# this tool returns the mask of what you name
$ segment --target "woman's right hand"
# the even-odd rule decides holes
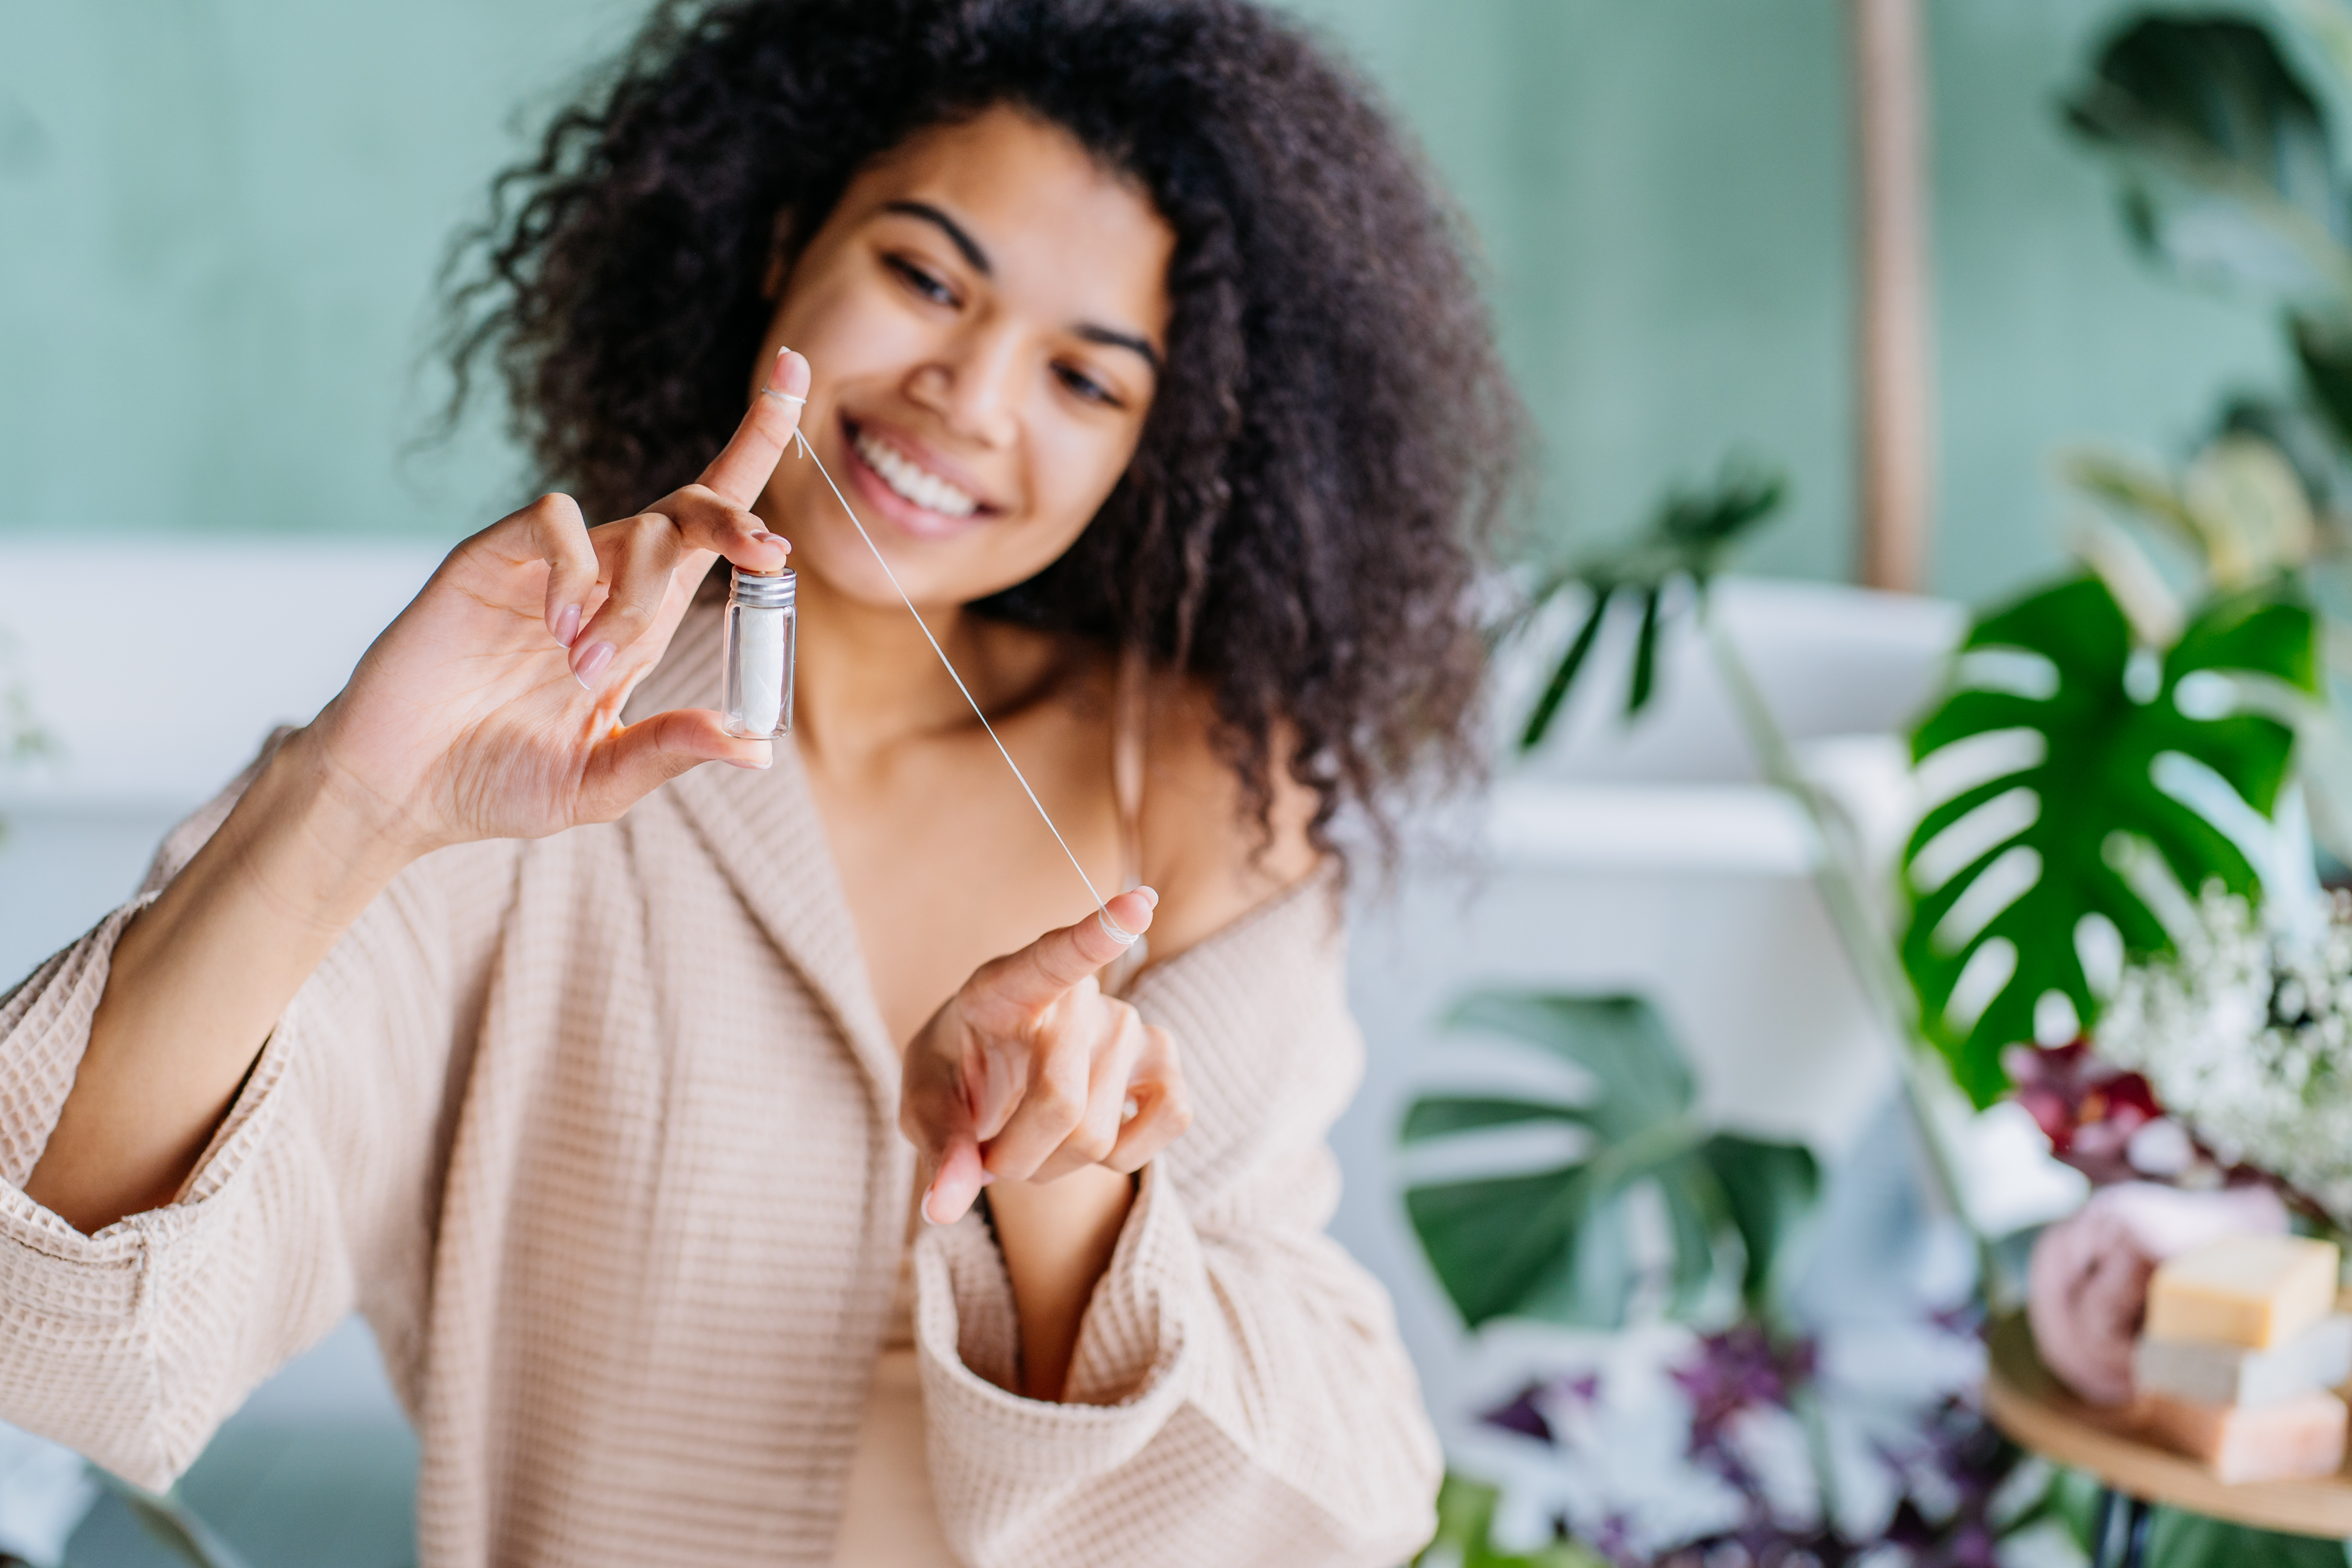
[[[770,742],[728,737],[715,711],[677,709],[619,728],[615,717],[636,683],[658,660],[715,557],[760,572],[783,567],[790,546],[749,511],[797,428],[799,405],[760,395],[727,446],[698,479],[635,516],[590,529],[571,497],[548,494],[461,543],[362,658],[347,686],[301,737],[321,786],[337,792],[349,814],[373,827],[392,859],[405,859],[447,844],[490,837],[534,837],[617,816],[657,785],[707,760],[762,768],[771,763]],[[785,349],[772,365],[767,389],[798,399],[811,382],[807,361]]]

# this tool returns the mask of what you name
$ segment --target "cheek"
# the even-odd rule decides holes
[[[1073,420],[1057,411],[1055,416],[1032,420],[1028,437],[1031,510],[1042,531],[1060,534],[1064,549],[1079,535],[1116,487],[1133,457],[1140,427],[1104,421]]]
[[[772,318],[771,337],[799,351],[810,360],[821,396],[826,385],[915,361],[931,347],[923,328],[911,312],[900,308],[868,279],[863,282],[837,268],[795,280]]]

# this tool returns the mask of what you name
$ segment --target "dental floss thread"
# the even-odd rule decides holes
[[[803,435],[796,426],[791,439],[800,454],[814,462],[819,472],[969,706],[1097,906],[1097,921],[1107,934],[1122,946],[1132,946],[1139,935],[1126,931],[1109,915],[1104,900],[982,710],[900,583],[887,560]],[[803,405],[806,399],[770,388],[761,393],[794,407]]]

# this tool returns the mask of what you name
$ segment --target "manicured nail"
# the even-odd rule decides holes
[[[598,680],[613,660],[615,653],[614,646],[606,641],[592,645],[573,664],[575,678],[585,689],[593,692]]]
[[[983,1188],[994,1184],[998,1179],[995,1173],[983,1170],[979,1177],[979,1184]]]
[[[782,347],[779,352],[772,370],[771,378],[772,384],[781,384],[786,364],[793,352],[787,347]]]
[[[1147,885],[1137,887],[1135,891],[1145,898],[1150,906],[1155,910],[1160,897],[1154,889]]]
[[[580,631],[583,612],[581,605],[567,605],[558,616],[555,632],[560,644],[569,649]]]

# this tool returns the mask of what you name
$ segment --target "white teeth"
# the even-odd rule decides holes
[[[923,468],[890,446],[861,430],[854,441],[857,454],[898,493],[922,508],[953,518],[966,518],[978,509],[975,498]]]

